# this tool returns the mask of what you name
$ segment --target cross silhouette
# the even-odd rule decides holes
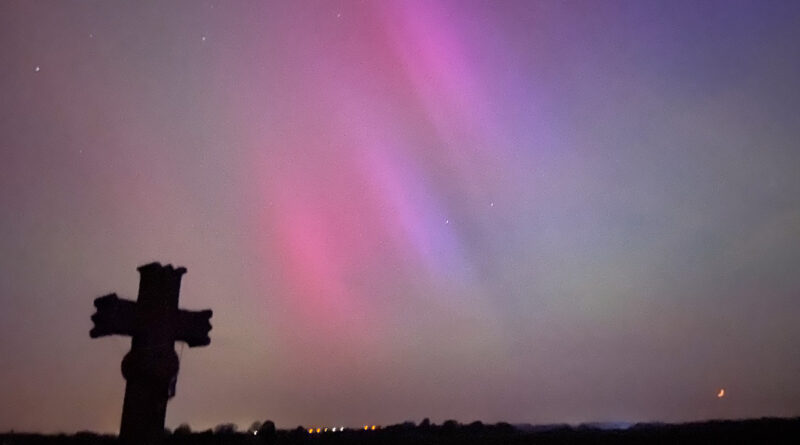
[[[163,266],[157,262],[139,266],[140,282],[137,302],[118,298],[114,293],[97,298],[94,302],[97,311],[91,318],[95,325],[90,332],[90,338],[112,335],[132,336],[131,349],[122,361],[122,373],[127,382],[119,438],[122,444],[150,445],[158,443],[163,435],[167,401],[174,395],[180,361],[174,349],[174,341],[183,341],[191,347],[209,345],[209,338],[211,310],[195,311],[180,310],[178,305],[181,277],[187,270],[182,267],[174,268],[170,265]]]

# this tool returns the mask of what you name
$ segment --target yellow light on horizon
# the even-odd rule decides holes
[[[321,432],[321,428],[316,428],[316,433],[320,433]]]
[[[719,391],[719,393],[717,395],[718,398],[723,398],[725,395],[725,389],[723,388],[722,387]]]
[[[368,430],[369,428],[368,424],[367,426],[366,424],[364,427],[364,430]]]
[[[376,429],[376,425],[372,425],[371,428],[371,430],[375,430]]]
[[[314,429],[312,428],[311,427],[308,431],[309,434],[313,434],[314,433]]]

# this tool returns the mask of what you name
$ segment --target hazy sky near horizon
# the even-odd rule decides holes
[[[122,336],[90,340],[92,300],[111,291],[135,299],[139,265],[154,261],[186,267],[180,302],[185,309],[214,309],[210,347],[176,347],[182,358],[176,396],[168,405],[167,426],[187,422],[197,428],[272,419],[281,427],[380,424],[422,419],[496,422],[662,421],[800,415],[800,2],[792,1],[425,1],[152,2],[54,1],[0,2],[0,431],[117,431],[124,387],[119,365],[131,342]]]

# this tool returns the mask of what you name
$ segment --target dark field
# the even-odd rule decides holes
[[[312,434],[302,427],[291,430],[279,430],[263,427],[257,432],[236,432],[224,427],[202,432],[189,432],[184,429],[165,435],[164,444],[240,444],[245,445],[268,444],[491,444],[705,444],[713,443],[800,444],[800,418],[764,418],[738,421],[715,421],[680,424],[637,424],[625,429],[606,429],[590,426],[574,426],[561,425],[518,427],[503,423],[486,425],[476,422],[467,425],[449,421],[441,425],[407,423],[383,427],[375,431],[352,430]],[[0,445],[29,444],[117,444],[116,437],[85,432],[69,435],[41,435],[9,432],[0,435]]]

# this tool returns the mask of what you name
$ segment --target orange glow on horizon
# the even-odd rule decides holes
[[[723,388],[721,389],[720,389],[718,394],[717,395],[718,398],[721,398],[725,396],[725,389]]]

